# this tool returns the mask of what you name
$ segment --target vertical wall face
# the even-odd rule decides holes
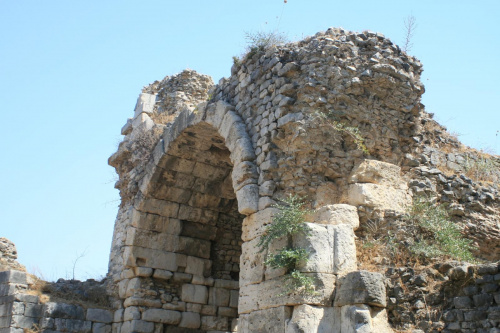
[[[232,183],[232,165],[229,151],[223,138],[209,125],[205,123],[186,128],[171,144],[170,148],[160,161],[146,194],[135,204],[132,225],[128,228],[124,256],[127,274],[131,277],[120,282],[120,297],[124,299],[124,313],[136,313],[135,317],[125,316],[122,331],[135,331],[138,324],[131,319],[138,319],[145,325],[162,325],[193,329],[230,331],[233,319],[237,317],[242,225],[243,217],[238,211],[238,205]]]
[[[133,194],[132,209],[123,204],[116,228],[110,266],[123,303],[122,331],[151,332],[151,325],[166,325],[210,331],[230,331],[230,319],[239,312],[240,332],[291,332],[306,327],[303,319],[313,313],[330,318],[323,324],[332,327],[340,322],[340,317],[350,318],[348,314],[370,312],[370,308],[350,309],[356,304],[366,303],[364,298],[334,303],[335,288],[353,289],[341,277],[357,269],[353,229],[360,225],[356,207],[338,204],[349,187],[348,177],[354,166],[366,158],[398,163],[411,148],[411,139],[420,110],[419,98],[423,90],[418,80],[422,65],[417,60],[407,56],[382,35],[369,32],[358,34],[330,28],[326,33],[246,58],[232,68],[232,76],[212,89],[209,101],[182,112],[166,126],[159,144],[153,150],[151,159],[142,166],[129,170],[120,167],[127,152],[134,155],[133,150],[120,149],[110,160],[120,174],[120,180],[128,178],[127,191]],[[264,264],[267,253],[259,251],[258,242],[276,213],[275,203],[291,194],[307,197],[312,207],[325,214],[307,221],[314,232],[306,237],[271,244],[271,251],[298,244],[311,250],[310,264],[297,268],[315,280],[316,293],[307,296],[299,292],[283,295],[282,290],[287,278],[285,270],[272,270]],[[342,125],[358,130],[365,139],[367,156],[360,150],[352,136],[328,122],[318,121],[318,113],[330,117]],[[123,133],[134,133],[150,123],[142,107]],[[359,278],[364,289],[367,277],[362,274]],[[237,311],[234,297],[239,288]],[[384,305],[376,303],[375,307],[383,309]],[[139,329],[133,325],[150,325]],[[147,94],[157,94],[155,88]]]

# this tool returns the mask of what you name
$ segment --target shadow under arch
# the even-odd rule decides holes
[[[227,104],[219,102],[206,107],[200,113],[182,112],[165,132],[161,141],[155,149],[154,158],[147,167],[147,175],[140,185],[140,192],[134,200],[132,222],[128,229],[123,253],[125,268],[134,272],[126,287],[124,307],[144,307],[139,319],[171,327],[183,328],[182,332],[199,331],[230,331],[234,320],[238,315],[238,301],[240,258],[242,251],[242,223],[244,216],[256,212],[258,203],[257,169],[253,161],[255,157],[249,136],[241,119]]]

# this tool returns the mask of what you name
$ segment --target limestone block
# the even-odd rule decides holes
[[[245,128],[244,124],[241,118],[238,114],[233,111],[227,111],[218,129],[220,134],[224,139],[228,138],[233,127],[237,126],[242,123],[244,129]]]
[[[148,113],[152,113],[154,109],[154,106],[156,102],[156,94],[142,93],[138,96],[137,102],[135,108],[134,115],[135,117],[139,115],[140,113],[144,112]]]
[[[204,276],[209,274],[210,273],[211,265],[212,262],[210,260],[198,258],[199,257],[188,256],[187,259],[187,264],[185,269],[185,273],[191,274],[199,276]]]
[[[143,112],[134,117],[135,118],[132,120],[132,124],[133,132],[131,133],[132,137],[132,141],[139,133],[151,130],[155,125],[154,121],[153,121],[147,113]]]
[[[191,312],[182,312],[182,316],[181,320],[179,324],[179,327],[186,328],[197,329],[200,327],[201,323],[201,318],[199,313]]]
[[[411,198],[406,191],[387,186],[368,183],[363,184],[350,184],[348,192],[348,203],[355,206],[359,206],[361,205],[373,208],[379,210],[390,210],[403,214],[411,202]]]
[[[331,182],[326,182],[317,187],[316,196],[315,207],[321,207],[325,205],[333,204],[333,203],[338,201],[339,194],[339,190],[337,185],[335,183]]]
[[[216,237],[217,227],[211,225],[199,223],[188,221],[182,221],[182,231],[179,233],[183,236],[186,236],[194,238],[209,240],[214,240]]]
[[[264,263],[266,256],[267,251],[260,252],[259,253],[260,249],[257,245],[259,241],[259,237],[252,240],[242,244],[242,253],[240,261],[240,271],[239,278],[240,286],[245,286],[251,284],[259,283],[263,280],[264,274]]]
[[[84,311],[82,307],[76,305],[72,305],[64,303],[47,302],[44,306],[43,315],[45,317],[61,318],[68,319],[74,319],[83,320],[85,319],[85,315]]]
[[[123,323],[121,327],[120,333],[131,333],[135,332],[142,333],[152,333],[154,330],[154,323],[141,320],[131,320],[133,321],[128,321]]]
[[[240,117],[240,121],[238,121],[234,122],[227,132],[223,130],[221,130],[221,134],[222,136],[225,140],[226,145],[230,151],[233,151],[239,148],[237,144],[237,140],[243,138],[249,139],[249,137],[246,131],[246,127],[244,123]]]
[[[258,208],[259,194],[258,195],[259,187],[255,184],[249,184],[236,191],[236,195],[238,203],[238,210],[241,214],[245,215],[249,215],[257,212]]]
[[[113,322],[122,322],[124,317],[124,309],[119,309],[114,312],[114,317]]]
[[[155,278],[163,280],[169,280],[173,275],[174,274],[170,271],[158,269],[155,269],[153,274],[153,278]]]
[[[191,282],[193,284],[204,285],[209,286],[213,286],[214,284],[214,279],[211,277],[206,278],[202,276],[200,276],[194,275]]]
[[[124,307],[136,306],[140,306],[153,307],[160,308],[162,305],[161,300],[157,299],[149,299],[140,297],[132,296],[133,297],[128,297],[124,302]]]
[[[86,320],[95,322],[104,323],[111,323],[113,320],[113,313],[110,311],[102,309],[87,309]]]
[[[273,240],[269,245],[268,250],[263,252],[267,254],[265,256],[277,254],[280,250],[289,246],[289,241],[288,237],[281,237],[283,238]],[[273,268],[267,265],[265,268],[265,275],[264,273],[265,280],[269,280],[286,274],[286,268]]]
[[[334,270],[333,264],[334,262],[334,230],[324,225],[320,225],[312,223],[306,223],[308,230],[308,234],[300,233],[293,235],[293,244],[295,248],[302,248],[307,250],[309,254],[309,261],[299,263],[298,268],[301,272],[322,273],[326,273],[333,274]]]
[[[92,326],[92,333],[111,333],[112,329],[112,326],[108,324],[109,325],[102,323],[93,323]]]
[[[370,307],[370,311],[372,322],[373,332],[380,332],[389,333],[394,332],[391,327],[388,320],[387,312],[385,308],[374,307]]]
[[[230,297],[230,290],[222,288],[210,287],[209,292],[208,304],[219,306],[227,306],[229,305]]]
[[[181,319],[181,313],[177,311],[174,311],[162,309],[148,309],[142,313],[142,320],[150,322],[154,322],[167,324],[176,325],[180,323]]]
[[[338,332],[334,330],[334,307],[319,307],[307,305],[299,305],[294,307],[292,317],[286,327],[285,333],[301,333],[310,332],[325,333]]]
[[[255,213],[246,217],[243,221],[242,230],[242,240],[246,242],[254,239],[262,235],[265,231],[266,226],[271,223],[274,215],[279,212],[279,209],[271,207]]]
[[[138,319],[140,319],[141,315],[139,308],[134,306],[132,306],[126,308],[123,313],[123,320],[126,321]]]
[[[236,140],[235,147],[231,152],[230,157],[231,162],[235,165],[240,162],[245,161],[251,161],[255,160],[256,156],[255,155],[254,148],[251,141],[249,137],[240,138]]]
[[[212,125],[216,128],[220,127],[226,113],[233,108],[231,105],[223,101],[218,100],[215,104],[211,104],[206,107],[206,121]]]
[[[214,331],[227,331],[229,327],[228,317],[203,316],[201,318],[201,330]]]
[[[387,186],[406,190],[406,186],[401,177],[401,169],[399,166],[392,164],[375,160],[364,160],[352,170],[351,174],[349,177],[349,183],[369,183]]]
[[[161,200],[151,198],[145,199],[139,200],[134,206],[138,211],[159,215],[167,217],[171,217],[176,218],[179,210],[179,204],[177,203]]]
[[[338,280],[337,291],[335,297],[334,306],[340,306],[358,304],[365,304],[384,308],[386,305],[386,292],[383,274],[365,271],[355,271],[345,275]]]
[[[355,237],[352,226],[347,224],[343,224],[339,225],[329,226],[327,227],[333,229],[334,239],[334,253],[333,270],[335,274],[344,274],[353,271],[357,269],[357,261],[356,252]]]
[[[335,287],[336,277],[334,274],[314,273],[305,273],[314,279],[314,284],[316,289],[314,294],[307,294],[300,291],[282,296],[284,286],[286,286],[286,277],[281,277],[271,280],[265,281],[259,284],[245,286],[240,288],[240,294],[238,311],[241,314],[261,309],[265,309],[283,305],[294,306],[292,305],[308,304],[322,306],[330,306],[333,298],[333,294]]]
[[[132,119],[130,118],[128,118],[126,123],[121,129],[121,134],[123,135],[127,135],[131,133],[132,131]]]
[[[85,333],[90,333],[91,331],[92,323],[89,321],[78,320],[70,319],[66,319],[56,318],[54,322],[55,322],[55,325],[56,331],[70,332]]]
[[[179,266],[184,267],[186,266],[186,262],[187,256],[183,254],[169,252],[138,247],[126,247],[123,254],[125,263],[129,267],[135,267],[140,266],[160,269],[172,271],[177,271]]]
[[[348,224],[352,226],[356,230],[359,226],[359,219],[358,212],[356,207],[346,204],[336,204],[332,205],[326,205],[319,208],[312,215],[312,219],[314,223],[335,225],[342,224]]]
[[[215,280],[214,281],[214,287],[221,288],[229,289],[234,290],[238,290],[239,286],[239,281],[221,279],[217,279]]]
[[[230,299],[229,306],[235,308],[239,307],[238,306],[239,291],[237,290],[231,290],[230,293]]]
[[[341,311],[341,333],[368,333],[377,332],[373,330],[371,317],[370,310],[368,306],[363,304],[357,305],[350,305],[342,306]]]
[[[16,285],[12,284],[4,284],[0,285],[0,297],[11,295],[15,293],[16,291]]]
[[[153,271],[153,269],[148,267],[135,267],[133,269],[134,271],[134,275],[140,277],[149,277],[152,275]]]
[[[203,315],[211,316],[215,316],[217,312],[217,307],[213,305],[202,305],[202,308],[200,313]]]
[[[182,284],[181,299],[185,302],[187,302],[203,304],[207,304],[208,294],[207,286],[188,284],[184,284],[183,286]]]
[[[248,161],[244,161],[234,166],[231,174],[234,191],[238,191],[240,189],[244,186],[250,184],[257,184],[257,180],[258,176],[257,169],[254,163]]]
[[[126,296],[127,288],[129,280],[130,279],[124,279],[118,283],[118,287],[119,297],[121,298],[125,298]]]
[[[12,283],[13,284],[27,284],[27,276],[25,272],[14,270],[8,270],[4,271],[0,271],[0,284]]]
[[[256,311],[246,314],[240,315],[238,322],[238,332],[267,333],[284,333],[287,325],[287,322],[290,318],[292,314],[292,308],[285,306],[280,306],[278,307]]]
[[[235,318],[238,316],[237,310],[236,308],[226,307],[220,306],[222,307],[218,307],[218,316],[228,317]]]
[[[269,197],[260,197],[259,199],[258,210],[260,211],[270,207],[277,203]]]
[[[12,315],[10,319],[10,326],[16,328],[31,329],[36,323],[38,326],[38,322],[39,318],[29,317],[22,315]],[[81,322],[78,320],[74,320],[76,323],[76,321]]]
[[[202,209],[189,206],[185,205],[181,205],[179,211],[178,218],[181,220],[186,220],[194,222],[204,223],[205,224],[210,223],[214,224],[218,216],[218,212],[206,209]]]

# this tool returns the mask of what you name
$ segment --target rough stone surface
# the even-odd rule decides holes
[[[383,276],[379,273],[374,273],[366,271],[356,271],[347,274],[338,280],[337,291],[335,297],[334,306],[339,306],[359,304],[366,304],[379,307],[386,307],[386,294]]]

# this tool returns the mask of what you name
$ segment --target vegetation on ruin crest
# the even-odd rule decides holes
[[[311,212],[305,206],[305,201],[296,195],[291,195],[279,204],[273,206],[279,209],[278,213],[274,215],[272,222],[267,228],[265,233],[260,239],[258,244],[261,252],[269,248],[272,242],[284,238],[288,240],[289,237],[300,233],[307,235],[309,230],[305,223],[305,216]],[[311,294],[315,292],[313,278],[301,272],[297,269],[299,263],[307,262],[310,253],[305,248],[285,246],[274,253],[269,252],[266,259],[265,264],[274,269],[284,268],[286,270],[284,290],[282,294],[288,294],[296,292]]]
[[[354,142],[358,150],[362,151],[362,152],[368,156],[369,152],[364,142],[364,139],[360,132],[359,128],[353,126],[349,126],[341,122],[337,117],[333,111],[329,110],[330,111],[316,111],[313,116],[313,119],[319,120],[320,124],[330,127],[334,131],[350,136]]]
[[[364,238],[358,249],[358,260],[364,269],[376,269],[373,265],[377,265],[377,257],[388,258],[389,262],[398,266],[406,266],[410,264],[417,266],[439,260],[450,259],[474,263],[478,262],[472,253],[474,248],[470,239],[465,238],[459,225],[452,221],[447,207],[443,204],[435,203],[432,199],[425,196],[413,198],[413,204],[409,207],[407,212],[399,221],[400,225],[394,226],[385,225],[380,221],[367,221],[364,227]]]

